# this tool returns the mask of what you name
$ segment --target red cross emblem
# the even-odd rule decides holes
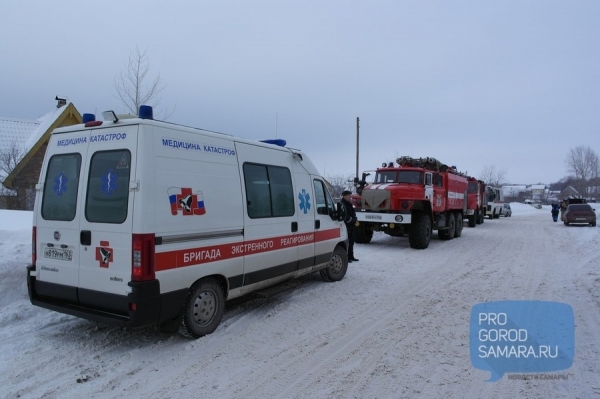
[[[109,241],[100,241],[100,246],[96,248],[96,255],[95,259],[99,262],[99,266],[105,268],[109,268],[109,263],[113,261],[113,249],[109,247]]]

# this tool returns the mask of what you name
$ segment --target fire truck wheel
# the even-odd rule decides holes
[[[477,219],[477,215],[475,214],[473,215],[468,216],[468,226],[471,227],[476,227],[477,223],[478,223]]]
[[[330,282],[340,281],[345,275],[347,271],[348,265],[347,255],[346,250],[338,246],[333,252],[329,265],[325,268],[320,271],[320,274],[323,280]]]
[[[463,215],[459,212],[458,212],[454,215],[456,215],[455,226],[455,238],[457,238],[461,236],[462,235],[463,225]]]
[[[181,323],[180,333],[185,336],[191,338],[198,338],[211,333],[217,328],[223,316],[225,299],[222,286],[214,279],[208,278],[196,282],[190,289],[184,303],[182,325]]]
[[[373,234],[372,230],[368,228],[366,223],[361,223],[359,226],[354,228],[354,238],[356,243],[370,243],[372,239]]]
[[[453,213],[449,213],[447,216],[447,223],[448,227],[446,239],[449,240],[453,239],[455,236],[456,225],[456,221]]]
[[[432,232],[431,227],[431,222],[430,218],[426,215],[419,213],[414,213],[412,222],[410,227],[409,234],[409,243],[411,248],[418,249],[426,249],[430,242]]]

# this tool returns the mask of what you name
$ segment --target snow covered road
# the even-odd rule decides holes
[[[513,217],[489,220],[475,228],[465,227],[461,238],[448,241],[433,239],[427,250],[410,250],[407,238],[395,238],[376,233],[371,244],[356,244],[355,253],[360,261],[351,264],[345,278],[339,283],[323,283],[318,275],[307,276],[285,291],[268,298],[251,297],[229,303],[222,323],[214,334],[195,340],[161,334],[153,329],[126,330],[71,317],[32,306],[27,298],[24,268],[30,257],[30,227],[25,223],[0,226],[0,376],[1,396],[28,398],[171,398],[194,397],[229,398],[383,398],[434,397],[478,398],[482,397],[581,398],[600,396],[600,249],[600,229],[584,226],[566,226],[552,222],[548,207],[538,210],[527,205],[513,204]],[[497,382],[486,382],[491,373],[472,367],[469,350],[469,321],[471,309],[477,303],[502,300],[540,300],[564,302],[572,306],[575,314],[575,359],[570,369],[557,372],[566,378],[555,380],[512,380],[505,376]]]

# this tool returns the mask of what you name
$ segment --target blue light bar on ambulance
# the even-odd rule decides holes
[[[97,121],[95,117],[95,114],[88,113],[84,113],[82,117],[82,123],[83,123],[85,127],[96,127],[102,125],[103,121]]]
[[[141,105],[139,108],[139,118],[144,119],[148,119],[152,120],[153,118],[153,110],[151,106],[145,105]]]
[[[259,140],[262,142],[269,144],[277,145],[278,146],[285,147],[286,143],[286,140],[282,139],[270,139],[266,140]]]
[[[95,115],[93,114],[88,113],[84,113],[82,116],[82,123],[86,124],[86,123],[90,122],[95,121]]]

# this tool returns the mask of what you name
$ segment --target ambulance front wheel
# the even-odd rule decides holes
[[[325,268],[320,271],[321,277],[326,281],[331,282],[340,281],[345,275],[347,271],[348,266],[348,262],[346,250],[338,246],[334,249],[329,265]]]
[[[223,316],[225,299],[222,286],[214,279],[208,278],[196,282],[190,289],[184,303],[182,323],[180,329],[180,333],[185,336],[191,338],[198,338],[211,333],[217,328]]]

